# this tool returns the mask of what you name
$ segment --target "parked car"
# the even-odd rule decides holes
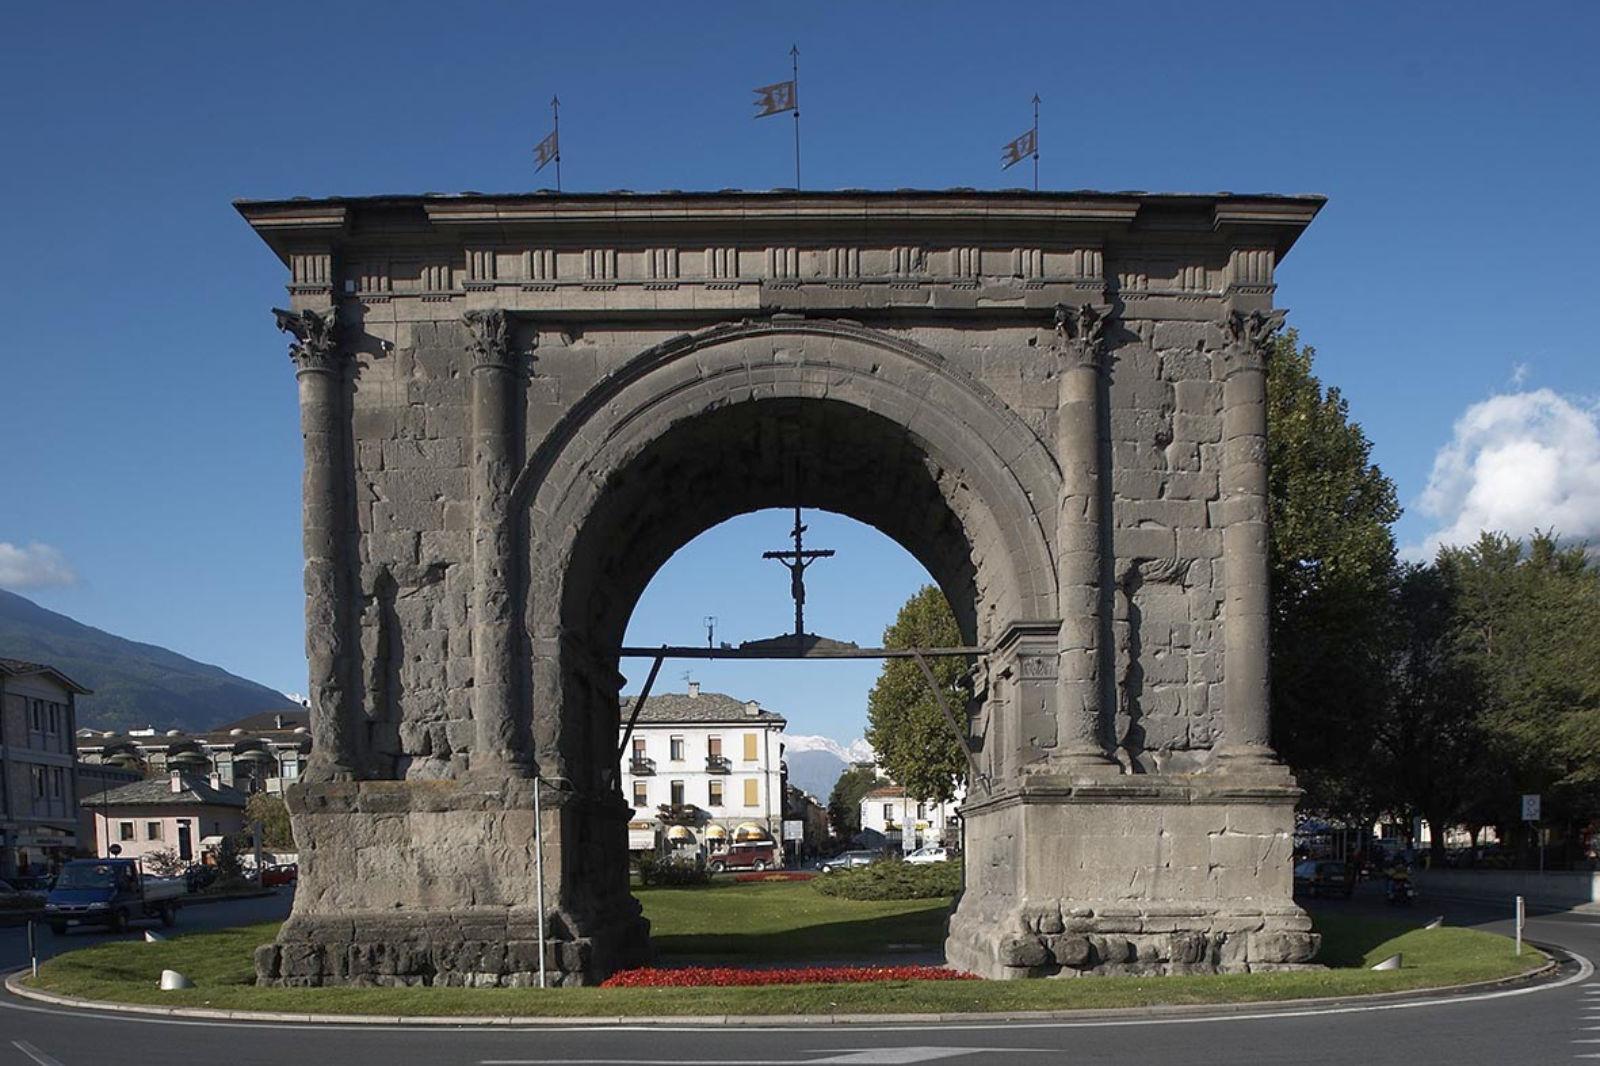
[[[1307,896],[1338,895],[1348,899],[1352,894],[1354,885],[1351,868],[1342,862],[1334,860],[1307,860],[1300,863],[1293,869],[1294,890],[1304,892]]]
[[[707,864],[712,873],[718,873],[728,870],[748,870],[763,871],[771,867],[781,866],[776,843],[771,841],[732,844],[726,851],[712,855]]]
[[[819,870],[824,873],[829,873],[839,869],[848,869],[867,866],[881,860],[881,856],[877,852],[865,850],[843,852],[838,855],[822,860],[819,864]]]
[[[118,932],[125,930],[132,919],[154,917],[168,927],[175,923],[179,900],[188,891],[184,880],[177,878],[158,878],[145,874],[138,860],[129,858],[75,860],[65,864],[45,904],[45,918],[55,935],[64,935],[71,926],[100,925]]]
[[[929,845],[916,849],[905,856],[904,861],[913,864],[928,864],[948,861],[950,857],[948,850],[942,846]]]
[[[262,887],[275,887],[291,885],[297,883],[298,871],[298,865],[293,863],[266,865],[261,872],[260,883]]]

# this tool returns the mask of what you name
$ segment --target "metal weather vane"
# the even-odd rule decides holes
[[[779,560],[791,572],[791,589],[795,610],[795,626],[794,635],[797,642],[804,641],[804,605],[805,601],[804,570],[817,560],[834,556],[835,550],[808,550],[804,548],[803,535],[808,527],[801,523],[801,507],[797,504],[794,509],[795,517],[794,527],[791,533],[794,546],[789,550],[764,552],[762,558]]]
[[[559,97],[553,96],[551,102],[553,125],[552,132],[535,146],[534,151],[536,166],[536,173],[553,161],[556,167],[556,191],[561,192],[561,160],[559,134]]]

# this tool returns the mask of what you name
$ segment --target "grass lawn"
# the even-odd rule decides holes
[[[1049,1010],[1243,1002],[1400,991],[1516,976],[1543,963],[1543,955],[1529,949],[1518,959],[1506,938],[1464,929],[1422,930],[1422,919],[1383,919],[1329,912],[1317,915],[1327,970],[1321,972],[1190,977],[968,982],[903,982],[738,988],[537,989],[289,989],[253,987],[250,951],[276,934],[275,923],[174,938],[165,942],[115,941],[68,953],[41,965],[40,987],[69,995],[134,1003],[317,1013],[458,1016],[462,1015],[779,1014]],[[803,884],[724,884],[708,888],[639,890],[639,897],[653,923],[662,963],[719,957],[734,963],[759,959],[814,960],[871,956],[890,944],[934,948],[942,941],[947,901],[861,902],[826,898]],[[196,982],[194,990],[161,993],[155,985],[162,968],[178,969]],[[1364,968],[1395,951],[1404,952],[1405,969],[1379,974]]]

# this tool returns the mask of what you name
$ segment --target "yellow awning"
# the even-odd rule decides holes
[[[706,829],[706,837],[709,839],[725,839],[728,835],[727,831],[724,827],[717,825],[712,825]]]
[[[739,825],[735,830],[734,839],[745,841],[770,839],[770,834],[766,828],[756,823],[748,822]]]
[[[667,840],[674,842],[683,842],[692,841],[694,838],[690,829],[681,825],[670,827],[667,834]]]

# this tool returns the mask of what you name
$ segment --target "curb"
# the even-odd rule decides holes
[[[805,1025],[851,1026],[897,1024],[915,1025],[986,1022],[1073,1022],[1114,1021],[1154,1015],[1173,1017],[1246,1014],[1254,1012],[1401,1002],[1447,994],[1455,995],[1536,981],[1554,974],[1568,954],[1564,949],[1525,940],[1551,957],[1542,967],[1514,977],[1443,986],[1355,996],[1252,1001],[1247,1003],[1162,1005],[1092,1010],[869,1014],[774,1015],[417,1016],[353,1015],[213,1009],[196,1007],[164,1007],[91,1000],[32,989],[23,984],[27,968],[7,975],[4,984],[6,991],[19,997],[73,1009],[212,1021],[438,1028],[601,1028],[688,1025],[745,1028]]]

